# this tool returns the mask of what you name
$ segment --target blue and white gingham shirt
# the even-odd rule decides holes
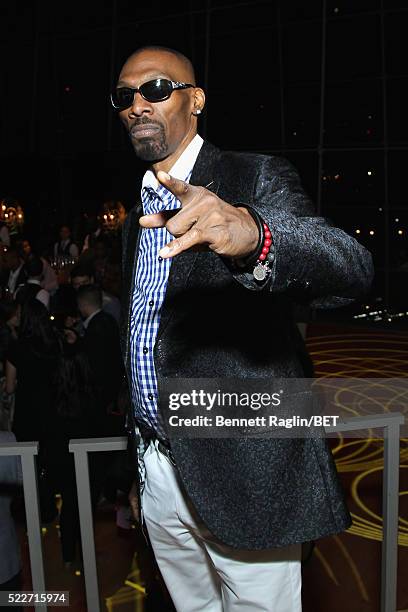
[[[157,382],[154,364],[153,351],[159,326],[161,309],[165,297],[172,259],[159,259],[158,251],[174,238],[165,228],[142,228],[141,233],[131,306],[130,353],[132,377],[132,387],[131,392],[136,418],[157,431],[160,435],[164,435],[157,421]],[[150,214],[165,210],[173,210],[180,207],[180,203],[171,192],[159,184],[152,171],[148,170],[143,177],[141,195],[144,214]],[[203,142],[200,136],[196,135],[173,166],[169,172],[174,177],[188,182]]]

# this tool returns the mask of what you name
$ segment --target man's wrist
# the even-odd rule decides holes
[[[259,239],[255,250],[246,257],[233,260],[234,266],[242,272],[252,272],[255,281],[263,283],[271,276],[272,268],[275,258],[275,251],[271,232],[269,226],[255,210],[249,206],[245,205],[241,205],[252,217],[258,229]]]
[[[238,207],[244,209],[251,216],[257,227],[258,233],[258,240],[256,245],[253,251],[246,256],[235,259],[236,265],[240,268],[249,268],[253,267],[256,263],[261,252],[264,242],[264,224],[262,219],[258,213],[251,207],[248,205],[242,204]]]

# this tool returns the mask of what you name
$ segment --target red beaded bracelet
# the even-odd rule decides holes
[[[265,280],[269,276],[271,272],[271,267],[273,263],[275,258],[274,247],[272,240],[272,235],[270,231],[269,227],[264,221],[263,223],[264,237],[261,251],[259,255],[253,271],[253,275],[256,280],[261,281]]]

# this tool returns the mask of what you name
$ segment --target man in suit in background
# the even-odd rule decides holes
[[[43,263],[40,257],[34,256],[25,264],[25,272],[27,276],[27,280],[25,284],[19,286],[15,293],[15,300],[22,305],[32,298],[37,298],[49,311],[50,296],[49,292],[42,288],[41,283],[43,272]]]
[[[80,349],[86,356],[90,366],[92,382],[97,394],[97,409],[106,416],[116,401],[123,377],[123,369],[120,348],[119,334],[116,322],[112,316],[103,311],[103,297],[101,288],[93,284],[80,286],[77,291],[77,305],[82,318],[85,331],[83,337],[80,341]]]
[[[12,246],[5,255],[5,271],[2,282],[3,288],[9,296],[13,297],[18,288],[26,283],[27,279],[27,275],[24,262],[16,248]]]
[[[113,317],[102,310],[103,303],[102,292],[99,286],[92,284],[80,286],[77,291],[77,306],[83,320],[84,333],[80,338],[73,329],[65,329],[65,335],[69,344],[73,345],[72,355],[81,361],[81,368],[83,379],[80,384],[84,387],[81,392],[89,391],[85,387],[89,387],[91,398],[87,403],[87,414],[85,415],[89,430],[89,436],[98,437],[123,435],[123,421],[111,413],[116,412],[119,393],[123,379],[123,364],[120,351],[120,344],[118,327]],[[94,509],[102,491],[107,471],[115,459],[115,452],[110,453],[91,453],[89,460],[92,505]]]
[[[54,249],[53,251],[54,257],[63,257],[77,259],[79,255],[79,250],[77,245],[73,241],[71,237],[71,231],[70,227],[66,225],[61,225],[59,234],[60,240],[54,244]]]
[[[176,51],[158,46],[138,50],[124,63],[111,101],[128,133],[137,156],[150,164],[141,184],[141,201],[128,215],[123,232],[123,311],[122,348],[133,404],[128,416],[130,449],[136,448],[139,466],[138,483],[142,513],[159,566],[178,611],[245,611],[298,612],[301,608],[301,543],[342,531],[351,524],[329,448],[324,439],[250,439],[193,439],[171,438],[165,417],[158,409],[161,384],[171,378],[304,378],[307,352],[292,316],[296,301],[320,308],[348,303],[368,290],[373,274],[371,256],[356,240],[316,215],[293,167],[283,158],[220,151],[197,134],[197,120],[205,105],[205,93],[196,85],[193,67],[188,59]],[[231,83],[232,104],[241,102]],[[255,122],[242,108],[242,120]]]

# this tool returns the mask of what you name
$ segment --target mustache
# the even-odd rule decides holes
[[[130,124],[128,129],[129,133],[136,127],[143,125],[154,125],[163,130],[163,126],[160,122],[152,120],[146,117],[142,117],[137,119],[131,124]]]

